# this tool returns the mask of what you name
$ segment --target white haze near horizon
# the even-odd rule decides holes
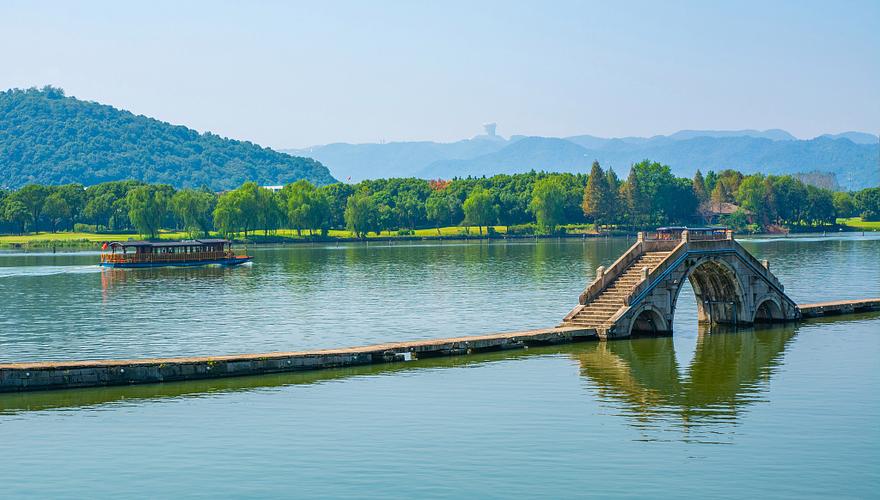
[[[682,129],[784,129],[801,138],[853,130],[878,134],[880,124],[880,1],[819,2],[799,1],[718,3],[693,1],[608,3],[596,2],[299,2],[39,2],[8,0],[0,3],[1,89],[52,84],[79,98],[105,103],[162,120],[278,148],[298,148],[334,142],[367,143],[385,141],[428,140],[450,142],[477,134],[481,123],[497,122],[503,135],[569,136],[583,134],[608,137],[667,135]]]

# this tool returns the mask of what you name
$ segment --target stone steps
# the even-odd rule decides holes
[[[670,252],[651,252],[641,256],[605,287],[600,294],[587,304],[571,319],[566,323],[575,326],[597,328],[606,328],[611,326],[610,320],[625,304],[625,299],[631,294],[633,289],[643,280],[643,268],[654,269],[664,261]]]

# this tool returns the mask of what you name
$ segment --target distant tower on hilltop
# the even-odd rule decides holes
[[[496,136],[496,132],[497,124],[493,122],[494,123],[488,123],[483,125],[486,135],[491,136],[489,137],[494,137]]]

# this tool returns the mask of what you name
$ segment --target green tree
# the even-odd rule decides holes
[[[104,222],[106,230],[119,229],[129,229],[131,225],[128,215],[128,207],[126,201],[127,194],[130,190],[146,184],[136,181],[112,181],[91,186],[86,191],[86,201],[83,215],[88,221],[93,223],[97,226]]]
[[[240,228],[241,215],[240,213],[241,209],[238,203],[238,196],[234,191],[230,191],[219,196],[217,203],[212,214],[215,228],[221,233],[228,236],[234,235]]]
[[[344,217],[347,227],[355,234],[357,238],[364,238],[369,231],[378,231],[377,221],[379,214],[375,201],[371,195],[364,191],[359,191],[349,197],[346,203],[346,208],[344,212]]]
[[[880,220],[880,187],[876,188],[867,188],[859,191],[854,194],[853,198],[856,209],[863,221],[875,221]]]
[[[804,206],[808,194],[805,185],[800,181],[791,176],[785,175],[786,176],[775,177],[772,181],[772,190],[776,205],[775,209],[778,223],[784,221],[793,224],[799,224],[804,218]]]
[[[28,212],[31,232],[37,232],[43,208],[46,199],[48,195],[48,190],[45,186],[34,184],[29,184],[15,192],[12,196],[13,199],[22,203],[26,208]]]
[[[705,192],[709,197],[714,190],[718,179],[718,175],[713,170],[709,170],[705,177]]]
[[[58,225],[71,218],[71,208],[61,193],[57,191],[46,197],[42,211],[45,217],[49,221],[53,233],[57,232]]]
[[[482,188],[475,188],[463,203],[464,221],[466,225],[477,225],[481,236],[483,226],[491,226],[497,219],[498,207],[494,203],[493,197],[490,192]]]
[[[685,178],[677,178],[673,176],[668,183],[664,185],[663,191],[660,195],[662,201],[660,205],[662,212],[661,218],[667,223],[685,224],[696,216],[698,212],[699,202],[693,191],[692,182]]]
[[[669,167],[656,162],[645,160],[632,166],[627,180],[626,195],[630,212],[630,221],[637,226],[656,225],[668,222],[672,220],[681,221],[695,215],[697,202],[689,180],[676,178]]]
[[[852,195],[846,192],[835,192],[833,195],[833,203],[835,210],[836,216],[842,218],[849,218],[855,216],[856,212],[855,205]]]
[[[584,214],[593,221],[598,231],[609,215],[609,209],[614,203],[614,197],[608,182],[608,178],[598,162],[594,161],[592,167],[584,192],[582,205]]]
[[[288,218],[291,225],[301,235],[302,229],[307,229],[312,233],[317,229],[324,230],[330,226],[332,216],[330,202],[325,192],[318,189],[312,184],[305,180],[300,180],[286,187],[288,204],[287,208]]]
[[[696,197],[700,203],[707,201],[709,197],[706,187],[706,182],[699,168],[696,172],[692,181],[692,188]]]
[[[739,232],[745,231],[749,229],[748,215],[742,208],[738,208],[731,214],[721,217],[720,222],[725,226]]]
[[[336,228],[341,228],[345,227],[345,223],[344,214],[348,198],[354,193],[354,189],[351,185],[343,183],[336,183],[318,188],[325,196],[329,204],[330,211],[329,222],[329,227]]]
[[[137,231],[146,238],[154,239],[158,237],[162,222],[165,216],[169,201],[164,191],[153,186],[142,186],[127,192],[126,201],[129,209],[128,216]]]
[[[126,197],[115,199],[113,203],[113,214],[111,217],[111,228],[115,230],[122,229],[128,230],[132,228],[133,226],[129,216],[129,208],[127,198],[127,194]]]
[[[245,182],[242,186],[235,190],[237,194],[236,201],[239,208],[239,224],[244,233],[246,239],[248,236],[248,232],[257,228],[261,220],[262,208],[260,201],[260,187],[254,182]]]
[[[420,200],[414,192],[405,192],[400,194],[396,197],[394,210],[398,221],[399,227],[409,229],[415,229],[426,216],[425,211],[425,203]]]
[[[393,206],[393,196],[390,190],[382,189],[371,194],[376,209],[375,228],[377,232],[394,229],[397,225],[397,218]]]
[[[444,191],[436,191],[431,194],[426,201],[425,205],[427,218],[434,224],[437,229],[438,235],[440,234],[440,227],[451,225],[460,220],[461,206],[461,202],[453,195]]]
[[[615,222],[620,219],[622,206],[620,195],[621,183],[617,175],[611,167],[606,172],[606,176],[608,187],[608,199],[606,209],[606,217],[609,222]]]
[[[835,221],[835,211],[832,193],[830,190],[820,188],[810,185],[806,185],[807,192],[806,209],[806,219],[811,224],[833,224]]]
[[[203,190],[183,189],[174,194],[171,200],[172,210],[183,223],[184,227],[191,236],[201,235],[207,237],[213,224],[213,212],[216,206],[217,198],[213,193]]]
[[[631,167],[629,174],[621,190],[622,191],[627,221],[632,226],[640,226],[644,224],[646,219],[645,208],[648,204],[644,198],[644,194],[639,183],[639,178],[634,167]]]
[[[54,191],[64,200],[68,207],[70,212],[66,220],[70,223],[69,227],[72,231],[74,222],[82,219],[84,207],[87,201],[87,196],[85,188],[80,184],[75,183],[58,186]]]
[[[531,211],[535,214],[538,224],[547,229],[550,234],[555,233],[557,226],[563,222],[565,213],[565,190],[560,180],[555,177],[547,177],[536,182],[533,190],[532,199],[530,206]],[[605,179],[603,174],[601,179]],[[598,162],[594,165],[598,166]]]
[[[31,216],[30,212],[25,204],[20,201],[13,198],[6,200],[3,214],[3,218],[18,226],[18,234],[23,234],[25,229],[25,225]]]
[[[737,171],[728,169],[719,172],[714,188],[711,193],[711,201],[714,203],[734,203],[736,195],[739,185],[743,178],[743,174]]]
[[[270,189],[259,187],[257,191],[258,215],[258,220],[257,224],[263,229],[265,236],[268,236],[269,232],[278,229],[287,219],[287,205],[280,194]]]
[[[765,188],[765,177],[761,174],[753,174],[743,178],[742,182],[739,184],[735,199],[737,204],[741,207],[759,216],[764,216],[767,208],[766,202],[767,196]]]
[[[257,228],[261,220],[263,207],[260,202],[260,188],[255,182],[246,182],[239,188],[225,193],[219,197],[213,214],[216,228],[224,234],[234,234],[242,230],[247,240],[249,232]]]

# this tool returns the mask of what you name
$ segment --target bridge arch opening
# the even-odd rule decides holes
[[[744,307],[745,303],[743,289],[735,271],[730,264],[721,259],[705,258],[686,262],[687,268],[686,275],[696,299],[697,317],[699,323],[730,324],[749,323],[752,319]],[[675,298],[676,303],[683,287],[683,278],[676,291]]]
[[[785,322],[785,316],[779,303],[774,299],[769,297],[761,301],[755,311],[753,323],[770,323]]]
[[[643,309],[633,320],[630,327],[630,335],[659,335],[671,333],[670,325],[659,311],[653,308],[648,307]]]

